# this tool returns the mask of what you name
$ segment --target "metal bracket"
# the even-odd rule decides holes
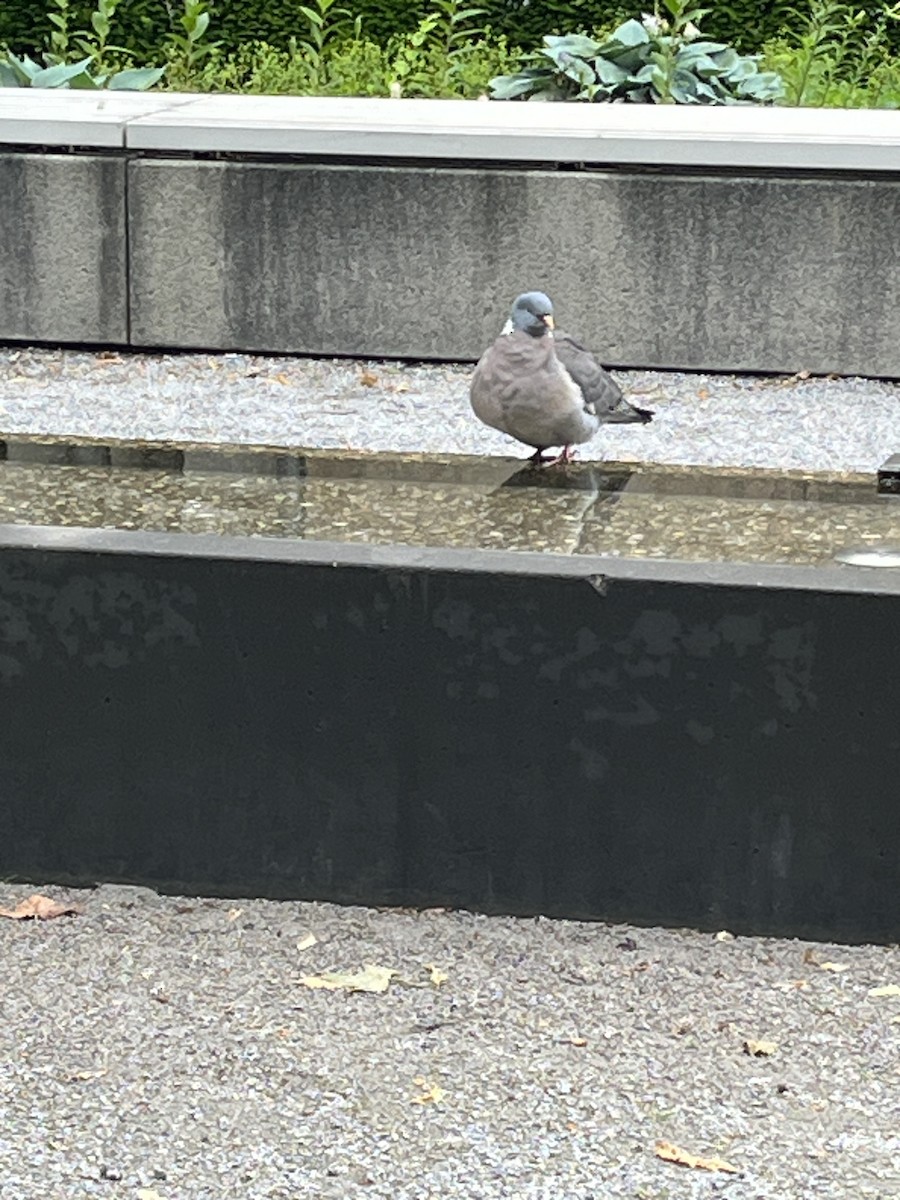
[[[877,474],[877,494],[882,495],[891,495],[900,497],[900,453],[891,456],[879,468]]]

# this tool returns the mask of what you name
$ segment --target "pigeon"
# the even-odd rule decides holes
[[[561,455],[548,461],[550,465],[572,461],[574,444],[588,442],[604,423],[647,423],[654,413],[631,405],[610,375],[584,346],[555,328],[552,303],[544,293],[536,291],[520,294],[513,303],[510,318],[496,341],[484,352],[475,369],[470,386],[470,402],[475,415],[484,423],[536,449],[529,461],[538,464],[548,462],[543,453],[551,447],[562,446]]]

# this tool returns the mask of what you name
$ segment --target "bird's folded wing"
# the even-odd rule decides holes
[[[623,398],[622,391],[610,375],[597,361],[593,354],[564,332],[555,332],[554,343],[557,357],[580,389],[584,397],[585,407],[601,415],[616,408]]]

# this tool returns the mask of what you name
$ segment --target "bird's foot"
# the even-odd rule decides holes
[[[568,464],[574,460],[576,452],[571,445],[566,445],[559,456],[549,461],[547,465],[549,466],[561,464]]]
[[[528,458],[528,462],[537,466],[547,464],[554,460],[545,457],[543,448],[537,448],[534,454]]]

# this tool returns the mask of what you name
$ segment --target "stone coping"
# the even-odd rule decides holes
[[[497,103],[471,101],[131,93],[0,89],[0,145],[134,149],[139,152],[218,153],[439,160],[636,165],[665,167],[887,172],[900,170],[900,112],[889,110],[836,110],[731,106],[719,107]]]

